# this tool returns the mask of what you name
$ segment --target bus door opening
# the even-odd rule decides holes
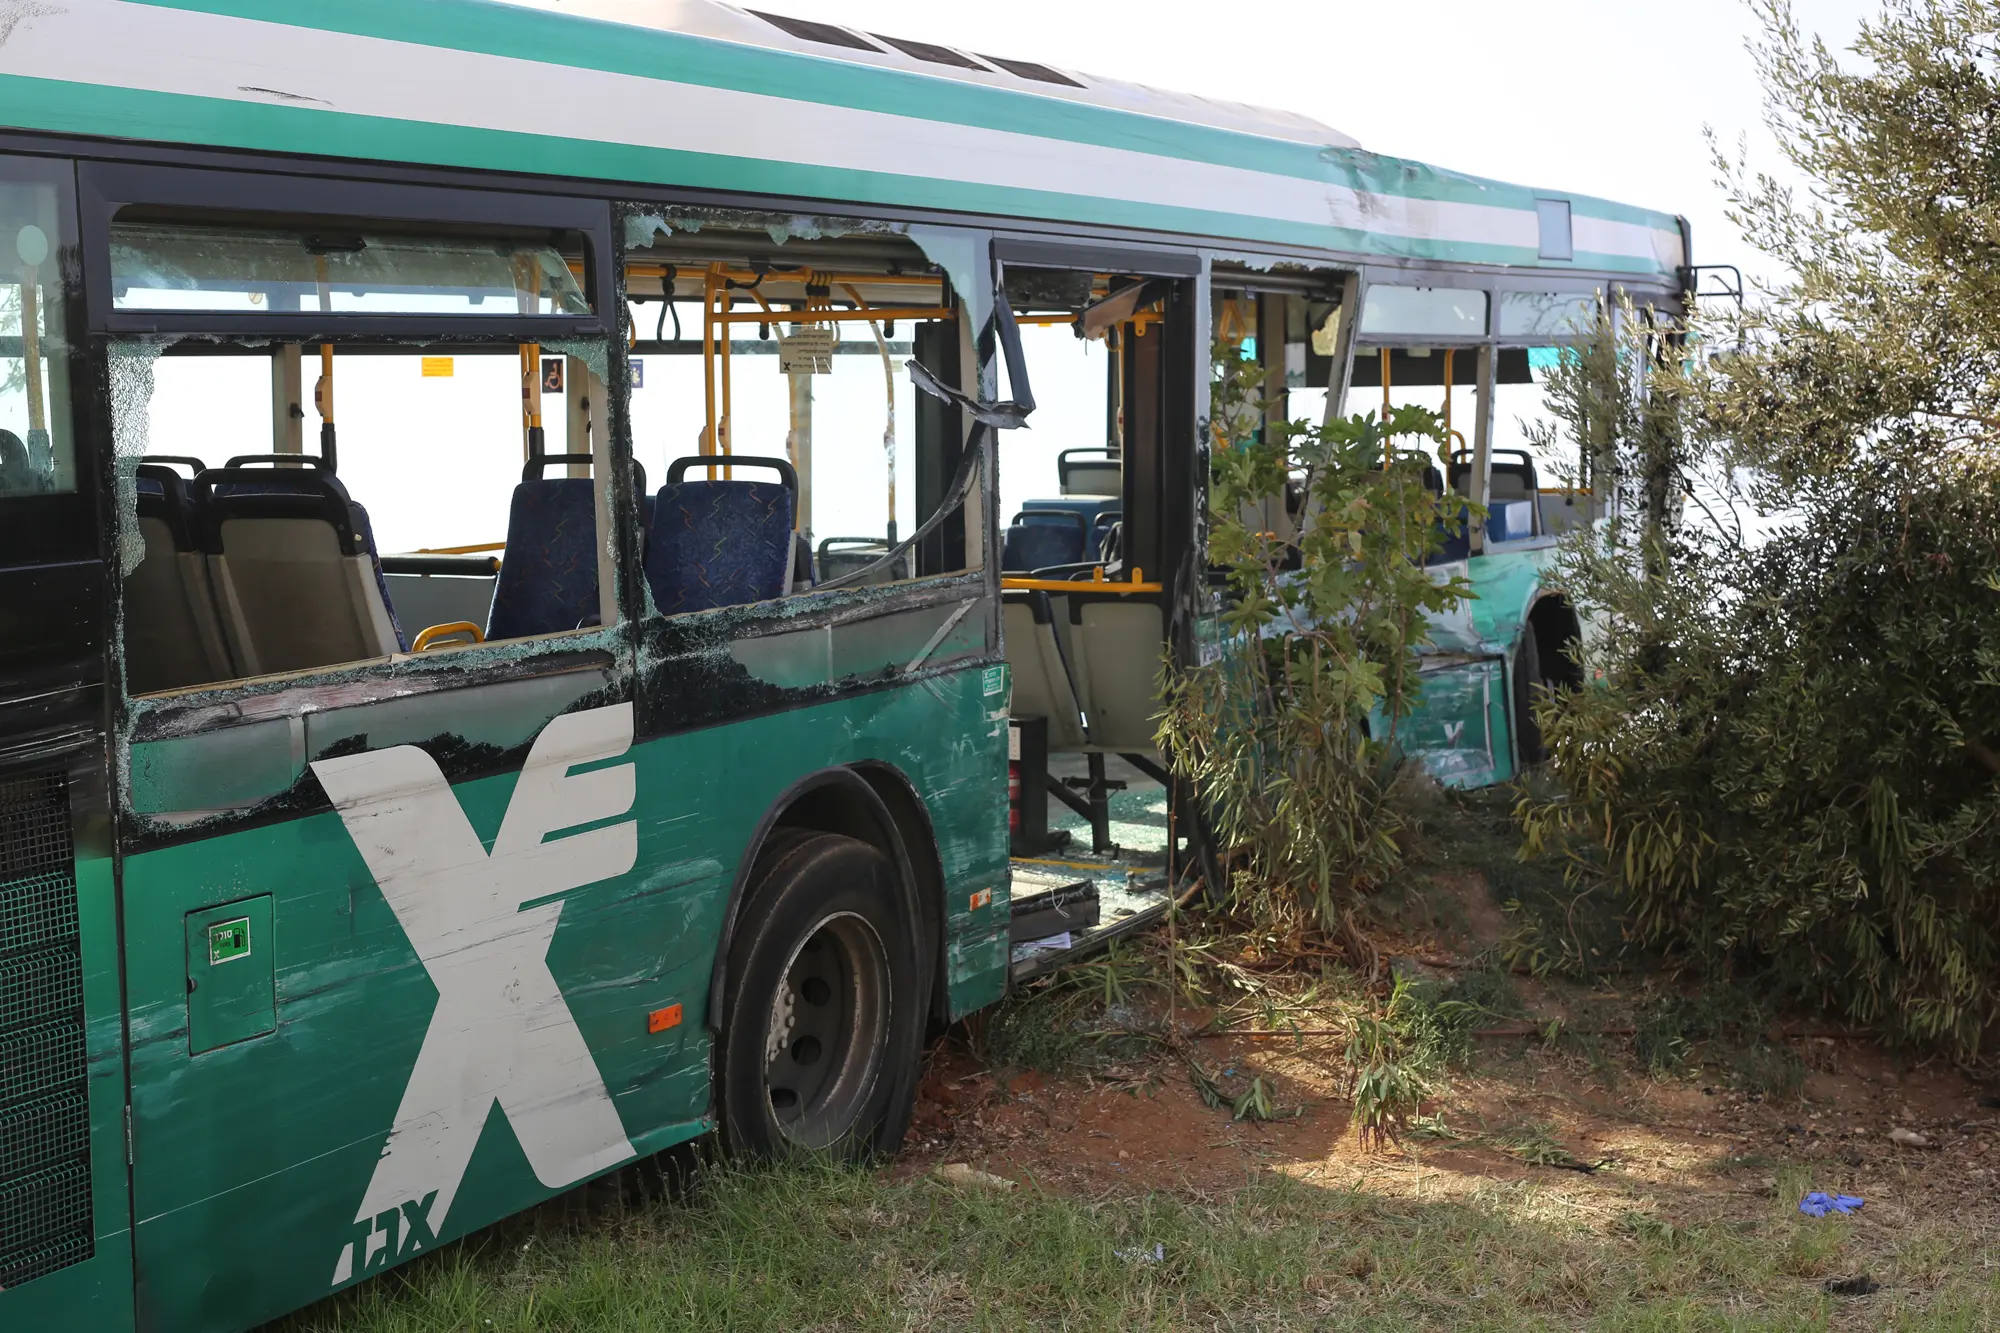
[[[1039,404],[1029,430],[1004,440],[1000,473],[1004,642],[1013,680],[1010,787],[1017,925],[1016,976],[1030,974],[1102,932],[1126,929],[1162,910],[1184,854],[1171,818],[1172,784],[1155,741],[1158,683],[1175,631],[1174,599],[1186,591],[1198,492],[1193,466],[1193,283],[1136,273],[1008,264],[1004,281]]]

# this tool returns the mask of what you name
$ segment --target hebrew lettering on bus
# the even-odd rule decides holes
[[[441,1232],[493,1105],[498,1103],[540,1183],[562,1188],[617,1166],[635,1155],[601,1075],[546,961],[564,904],[557,895],[631,871],[638,851],[634,819],[551,840],[551,834],[627,814],[634,804],[636,771],[630,763],[572,775],[571,768],[626,754],[634,731],[630,703],[558,717],[540,733],[519,777],[490,856],[431,755],[411,745],[316,762],[311,766],[438,991],[438,1001],[386,1143],[333,1268],[334,1286],[429,1248]]]

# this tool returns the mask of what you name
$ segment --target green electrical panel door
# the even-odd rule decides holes
[[[272,946],[272,899],[268,895],[189,913],[186,918],[189,1052],[197,1055],[275,1031],[275,972]]]

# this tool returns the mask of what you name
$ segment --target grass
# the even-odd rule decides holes
[[[1973,1331],[2000,1324],[2000,1241],[1935,1224],[1873,1254],[1851,1222],[1802,1220],[1781,1200],[1753,1221],[1682,1221],[1635,1211],[1596,1230],[1559,1211],[1539,1212],[1533,1188],[1494,1186],[1470,1201],[1422,1203],[1267,1176],[1219,1198],[1155,1195],[1087,1202],[1026,1187],[1004,1194],[955,1191],[934,1180],[819,1164],[760,1171],[711,1170],[687,1200],[613,1208],[578,1226],[546,1218],[509,1222],[275,1326],[270,1333],[650,1333],[687,1329],[1433,1329],[1778,1330],[1853,1327]],[[1866,1268],[1884,1289],[1858,1302],[1823,1294],[1822,1281]]]

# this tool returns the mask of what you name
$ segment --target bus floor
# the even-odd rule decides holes
[[[1090,822],[1059,803],[1050,803],[1049,828],[1069,835],[1068,845],[1039,857],[1014,857],[1011,874],[1014,928],[1012,975],[1017,983],[1053,970],[1163,918],[1170,902],[1168,793],[1165,788],[1118,756],[1107,756],[1106,775],[1115,785],[1109,797],[1112,846],[1103,854],[1093,853]],[[1049,773],[1059,780],[1087,781],[1087,757],[1066,754],[1049,756]],[[1076,909],[1053,906],[1082,902],[1081,923],[1067,927],[1063,917],[1080,915]],[[1093,896],[1096,910],[1092,925],[1090,907]]]

